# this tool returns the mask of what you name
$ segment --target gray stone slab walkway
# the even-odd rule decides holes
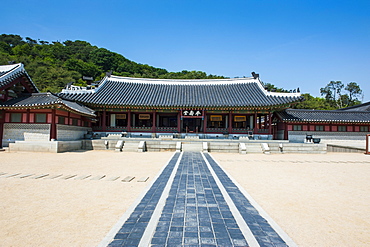
[[[115,231],[110,240],[105,239],[99,246],[154,246],[158,247],[173,246],[260,246],[272,247],[295,246],[294,242],[276,225],[261,208],[248,198],[234,181],[230,178],[210,155],[197,152],[176,153],[142,199],[132,211],[127,219]]]

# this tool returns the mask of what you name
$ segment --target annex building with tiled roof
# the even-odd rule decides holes
[[[280,139],[287,139],[291,141],[301,141],[305,139],[306,135],[311,135],[317,138],[324,139],[333,139],[360,140],[364,140],[367,133],[369,133],[370,119],[370,113],[369,102],[362,104],[336,110],[317,110],[295,109],[286,109],[276,113],[278,121],[277,129]]]
[[[70,141],[83,138],[87,131],[91,131],[91,124],[96,116],[93,110],[85,106],[70,100],[64,99],[52,93],[40,93],[36,86],[24,68],[23,64],[0,65],[0,148],[16,141],[48,141],[53,140]]]

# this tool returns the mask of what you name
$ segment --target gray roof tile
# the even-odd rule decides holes
[[[83,103],[102,105],[132,106],[161,107],[210,107],[214,108],[233,107],[246,107],[250,108],[267,107],[292,103],[302,101],[304,98],[297,93],[277,93],[267,92],[263,87],[259,79],[250,78],[230,79],[194,80],[176,80],[129,78],[113,76],[104,78],[97,89],[81,91],[64,90],[59,95],[64,98],[74,100]]]
[[[351,111],[331,110],[332,111],[326,110],[315,110],[293,109],[287,109],[276,114],[285,122],[334,122],[339,123],[337,122],[350,123],[370,123],[370,112]]]
[[[366,111],[370,112],[370,102],[366,102],[366,103],[361,104],[345,108],[337,109],[340,111]]]
[[[0,109],[8,108],[6,109],[13,108],[29,108],[41,106],[47,106],[60,105],[65,107],[69,110],[84,115],[91,117],[95,117],[94,111],[87,107],[75,102],[63,99],[51,93],[37,93],[31,94],[26,96],[10,100],[1,104],[0,105]]]

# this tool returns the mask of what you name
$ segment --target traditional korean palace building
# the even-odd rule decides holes
[[[49,141],[53,140],[64,141],[72,141],[82,139],[89,132],[102,136],[115,133],[129,137],[157,137],[161,135],[170,135],[177,139],[192,136],[209,139],[216,138],[238,139],[242,137],[267,140],[276,139],[303,142],[307,134],[320,138],[338,139],[342,138],[363,139],[369,131],[370,121],[369,103],[353,107],[332,111],[288,109],[294,104],[304,99],[299,93],[282,93],[270,92],[265,89],[257,74],[252,73],[253,77],[228,79],[182,80],[131,78],[108,75],[94,88],[84,88],[69,86],[59,94],[47,93],[40,93],[22,64],[0,66],[0,148],[16,141]]]
[[[130,78],[111,76],[106,76],[96,89],[86,90],[63,90],[59,97],[78,102],[95,110],[98,120],[92,127],[95,132],[127,132],[133,134],[138,133],[142,135],[154,133],[176,133],[180,135],[201,135],[211,137],[217,135],[257,135],[266,139],[272,139],[274,131],[273,113],[289,107],[293,104],[302,100],[300,93],[279,93],[266,91],[258,77],[230,79],[194,80],[177,80]]]

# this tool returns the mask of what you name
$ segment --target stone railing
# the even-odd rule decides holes
[[[171,132],[171,133],[179,131],[178,130],[178,128],[176,127],[156,127],[156,131],[159,132]]]
[[[148,132],[152,131],[152,127],[131,127],[131,131],[141,131]]]
[[[106,131],[119,131],[124,132],[122,131],[126,132],[127,131],[127,127],[123,126],[107,126],[106,129]]]
[[[209,132],[224,133],[228,132],[228,128],[206,128],[206,131]]]

